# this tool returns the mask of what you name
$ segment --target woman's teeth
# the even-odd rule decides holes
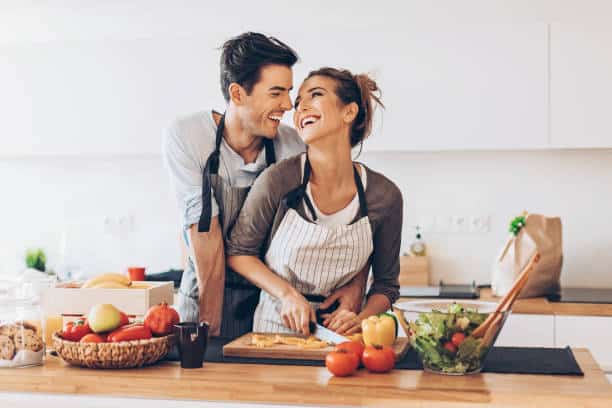
[[[309,116],[307,117],[303,118],[300,124],[301,128],[303,128],[308,125],[314,123],[319,119],[313,116]]]

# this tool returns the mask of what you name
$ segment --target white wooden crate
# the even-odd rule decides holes
[[[128,315],[143,316],[149,308],[162,302],[173,305],[173,282],[161,282],[147,281],[142,282],[151,286],[147,288],[127,289],[113,289],[91,288],[86,289],[74,288],[50,288],[45,291],[42,299],[43,311],[45,315],[82,315],[88,313],[92,306],[103,303],[111,304]]]

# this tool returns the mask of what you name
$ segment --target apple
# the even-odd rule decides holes
[[[92,331],[96,333],[99,333],[113,330],[119,327],[121,323],[121,313],[117,308],[110,304],[99,304],[92,307],[88,315],[87,320]]]

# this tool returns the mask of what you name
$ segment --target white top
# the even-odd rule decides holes
[[[357,192],[351,202],[344,208],[332,214],[325,214],[321,212],[312,196],[310,181],[306,187],[306,193],[312,204],[316,214],[317,220],[310,220],[317,224],[329,227],[334,227],[340,225],[349,225],[354,220],[358,213],[360,208],[359,196]],[[361,171],[360,175],[364,190],[365,191],[367,184],[367,175],[363,165],[359,164],[358,165]],[[306,209],[306,213],[310,218],[311,214],[310,211]],[[304,202],[303,206],[307,206]]]
[[[217,127],[212,114],[212,110],[206,110],[175,120],[167,130],[164,135],[162,148],[164,161],[170,175],[171,181],[175,191],[180,212],[182,225],[186,229],[198,222],[202,208],[202,174],[209,155],[214,151]],[[246,164],[241,156],[232,149],[223,138],[220,148],[220,157],[219,176],[232,186],[237,187],[249,187],[266,166],[265,148],[261,150],[255,162]],[[279,161],[305,151],[303,143],[293,128],[280,124],[278,134],[274,141],[276,160]],[[220,211],[213,192],[211,217],[217,216]]]

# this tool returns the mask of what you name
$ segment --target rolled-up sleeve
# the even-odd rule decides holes
[[[191,225],[198,223],[202,209],[202,173],[203,169],[197,156],[200,152],[192,151],[186,149],[180,138],[179,130],[176,124],[169,127],[164,133],[162,151],[165,165],[169,173],[171,183],[175,192],[184,229],[189,229]],[[212,210],[211,217],[219,215],[219,208],[212,192]]]
[[[399,262],[403,216],[403,200],[400,190],[393,190],[389,208],[381,222],[375,229],[373,240],[374,247],[372,257],[372,263],[373,283],[368,293],[368,297],[374,294],[384,294],[389,300],[391,304],[395,303],[399,297],[399,273],[400,269]]]

